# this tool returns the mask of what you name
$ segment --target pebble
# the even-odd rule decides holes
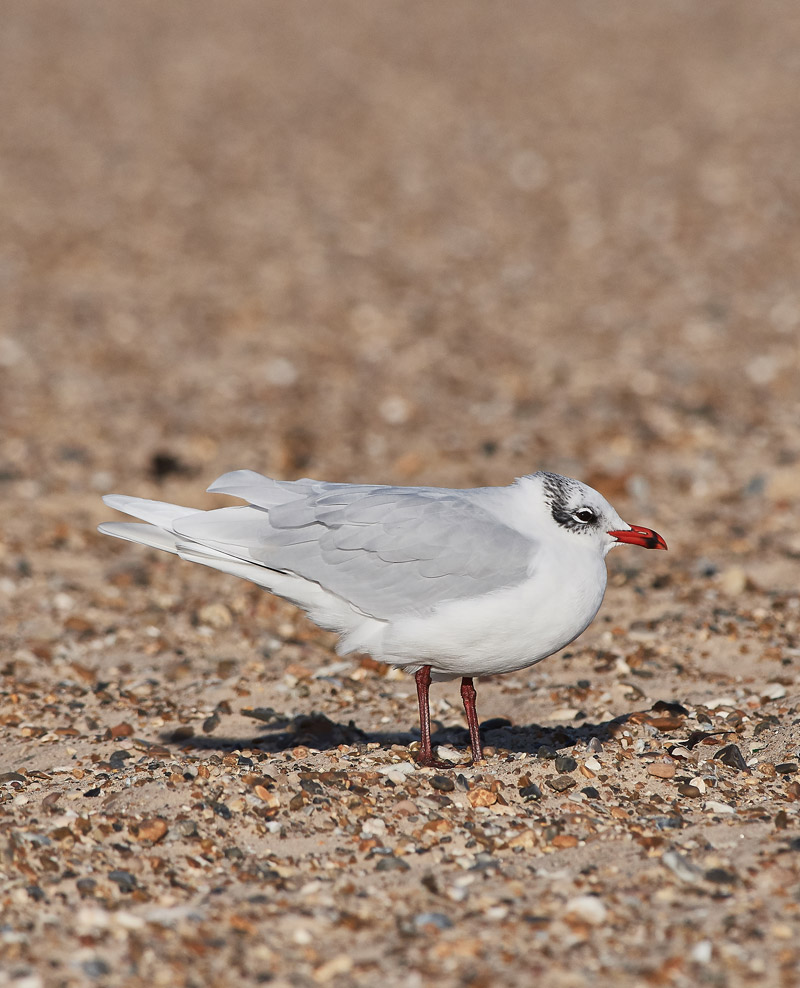
[[[555,770],[560,774],[572,772],[576,770],[578,766],[577,760],[571,756],[567,755],[558,755],[555,759]]]
[[[750,772],[747,763],[739,747],[735,744],[730,744],[721,748],[715,753],[713,757],[729,767],[735,768],[740,771]]]
[[[674,777],[676,771],[674,763],[669,762],[655,762],[647,765],[647,773],[654,777],[664,779],[670,779]]]
[[[735,872],[725,868],[720,867],[717,867],[706,870],[703,877],[708,881],[719,884],[734,884],[738,883],[739,879]]]
[[[312,973],[312,977],[315,982],[321,984],[327,983],[333,979],[349,973],[353,965],[353,961],[350,956],[342,953],[335,956],[318,967]]]
[[[383,837],[386,833],[386,823],[382,818],[376,817],[372,817],[363,821],[361,831],[362,835],[367,836]]]
[[[546,780],[547,785],[556,792],[563,792],[575,786],[577,781],[568,775],[559,775],[559,776]]]
[[[162,818],[147,818],[136,824],[131,827],[131,832],[136,839],[140,841],[148,841],[155,843],[162,839],[168,831],[168,825]]]
[[[414,926],[419,930],[424,930],[425,927],[431,926],[439,930],[445,930],[453,927],[453,922],[446,914],[435,912],[425,912],[417,915],[414,919]]]
[[[410,762],[400,762],[400,763],[389,765],[381,770],[385,777],[397,785],[401,785],[411,776],[415,773],[416,769],[415,765]]]
[[[590,895],[584,895],[570,899],[566,904],[565,911],[567,918],[571,916],[593,926],[599,926],[605,922],[608,912],[606,907],[598,897]]]
[[[436,753],[439,759],[454,764],[460,763],[463,759],[463,753],[449,746],[439,745],[436,750]]]
[[[376,866],[376,871],[389,871],[396,870],[407,871],[411,868],[404,859],[391,854],[380,857]]]
[[[719,584],[723,592],[732,595],[739,595],[747,588],[748,578],[744,569],[737,566],[726,569],[719,576]]]
[[[704,804],[704,809],[708,812],[723,815],[733,815],[737,812],[731,805],[714,800],[709,800]]]
[[[494,805],[497,801],[497,795],[489,790],[478,788],[467,793],[467,799],[473,807],[488,807]]]
[[[703,964],[707,964],[711,961],[713,952],[712,944],[710,940],[702,940],[695,944],[690,953],[690,958],[694,963]]]
[[[663,865],[682,881],[689,883],[693,883],[703,876],[702,870],[689,859],[674,849],[671,849],[664,852],[661,859]]]
[[[220,602],[214,602],[201,607],[198,611],[198,618],[201,623],[209,626],[217,630],[222,630],[230,627],[233,623],[233,617],[230,611],[226,605]]]
[[[452,792],[455,788],[455,783],[452,778],[440,775],[435,775],[429,780],[433,789],[444,792]]]
[[[127,893],[133,891],[137,886],[137,879],[132,873],[122,870],[113,870],[108,875],[109,880],[117,884],[121,892]]]

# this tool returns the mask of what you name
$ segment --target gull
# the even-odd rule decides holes
[[[143,522],[113,522],[100,525],[100,532],[162,550],[250,581],[303,608],[317,625],[340,634],[337,650],[342,656],[359,650],[415,674],[421,730],[418,764],[438,768],[431,741],[429,698],[430,682],[460,678],[473,762],[483,761],[473,678],[522,670],[564,648],[588,627],[600,608],[607,582],[605,555],[620,543],[666,550],[665,539],[649,528],[627,524],[600,493],[579,481],[543,470],[520,478],[508,486],[455,489],[276,480],[246,469],[221,475],[207,490],[240,498],[247,504],[203,510],[124,495],[107,495],[104,503]]]

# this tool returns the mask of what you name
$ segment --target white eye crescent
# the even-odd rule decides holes
[[[574,519],[582,524],[590,524],[596,521],[597,519],[595,512],[588,508],[581,508],[574,512],[573,517]]]

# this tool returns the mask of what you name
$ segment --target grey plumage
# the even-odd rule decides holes
[[[323,587],[368,615],[385,620],[402,613],[423,613],[443,601],[469,598],[521,583],[527,576],[534,543],[501,522],[489,509],[494,489],[477,489],[469,492],[432,488],[414,488],[337,484],[306,480],[291,482],[275,481],[250,471],[236,471],[220,478],[208,490],[244,498],[250,504],[197,513],[172,519],[172,528],[180,542],[197,543],[278,572],[296,575]]]

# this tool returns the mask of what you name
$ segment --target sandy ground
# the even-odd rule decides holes
[[[800,10],[795,2],[316,3],[29,1],[4,5],[0,35],[0,690],[0,986],[524,986],[791,986],[800,984],[800,343]],[[242,582],[95,534],[110,489],[203,507],[222,502],[202,492],[219,473],[239,466],[287,477],[453,485],[500,484],[542,467],[580,477],[604,491],[627,519],[662,531],[670,553],[614,552],[607,601],[592,628],[565,653],[522,673],[478,684],[488,763],[471,768],[456,683],[434,687],[435,738],[461,762],[450,773],[415,768],[416,710],[412,680],[360,656],[343,661],[299,612]]]

